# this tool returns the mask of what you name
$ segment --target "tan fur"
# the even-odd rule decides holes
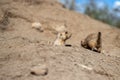
[[[68,31],[63,31],[65,32],[59,32],[55,41],[54,43],[55,47],[56,45],[63,46],[65,45],[66,40],[70,38],[72,34],[67,32]]]
[[[85,48],[90,49],[94,51],[96,51],[100,53],[101,51],[102,46],[101,37],[101,32],[98,32],[98,34],[92,34],[88,35],[85,39],[81,41],[81,46],[83,46]]]

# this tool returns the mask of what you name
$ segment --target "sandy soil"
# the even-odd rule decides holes
[[[120,80],[120,30],[116,28],[111,27],[108,25],[90,18],[88,16],[70,11],[64,8],[61,4],[54,0],[4,0],[0,0],[0,15],[3,15],[3,11],[7,10],[11,12],[13,16],[9,16],[9,24],[5,25],[0,24],[0,26],[5,27],[5,30],[0,29],[0,80]],[[85,49],[80,46],[80,41],[85,38],[88,34],[97,32],[99,31],[103,32],[102,33],[102,40],[104,53],[98,53]],[[67,43],[72,45],[72,47],[55,46],[51,46],[54,41],[56,37],[56,35],[52,32],[56,25],[66,24],[68,29],[72,34],[72,38],[67,41]],[[47,75],[43,76],[37,76],[30,74],[30,69],[34,66],[38,65],[39,64],[47,64],[48,70],[49,70]],[[35,21],[40,22],[46,30],[44,32],[40,32],[34,29],[32,29],[31,24],[31,23]],[[1,16],[0,16],[0,20],[1,20]],[[87,68],[83,67],[86,66]]]

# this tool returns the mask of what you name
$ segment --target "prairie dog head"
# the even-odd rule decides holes
[[[87,44],[83,39],[81,42],[81,46],[84,46],[82,47],[87,48]]]
[[[59,46],[65,45],[66,40],[70,38],[72,34],[67,32],[67,31],[63,32],[58,33],[56,40],[54,41],[54,45],[61,45]]]
[[[66,31],[58,33],[57,38],[61,39],[61,40],[65,41],[70,38],[72,34],[67,32],[68,31]]]

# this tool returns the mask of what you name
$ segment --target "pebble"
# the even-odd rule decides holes
[[[48,74],[48,69],[46,65],[39,64],[38,66],[33,66],[35,67],[31,68],[31,74],[36,75],[40,76],[38,75],[43,76],[44,76]]]

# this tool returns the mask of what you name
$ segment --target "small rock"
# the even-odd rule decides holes
[[[40,65],[42,64],[39,65],[32,68],[31,69],[31,74],[35,75],[39,75],[44,76],[48,74],[48,69],[46,65]]]
[[[32,24],[32,28],[36,28],[34,29],[41,31],[42,33],[44,29],[43,28],[41,24],[42,23],[37,22],[33,22]]]

